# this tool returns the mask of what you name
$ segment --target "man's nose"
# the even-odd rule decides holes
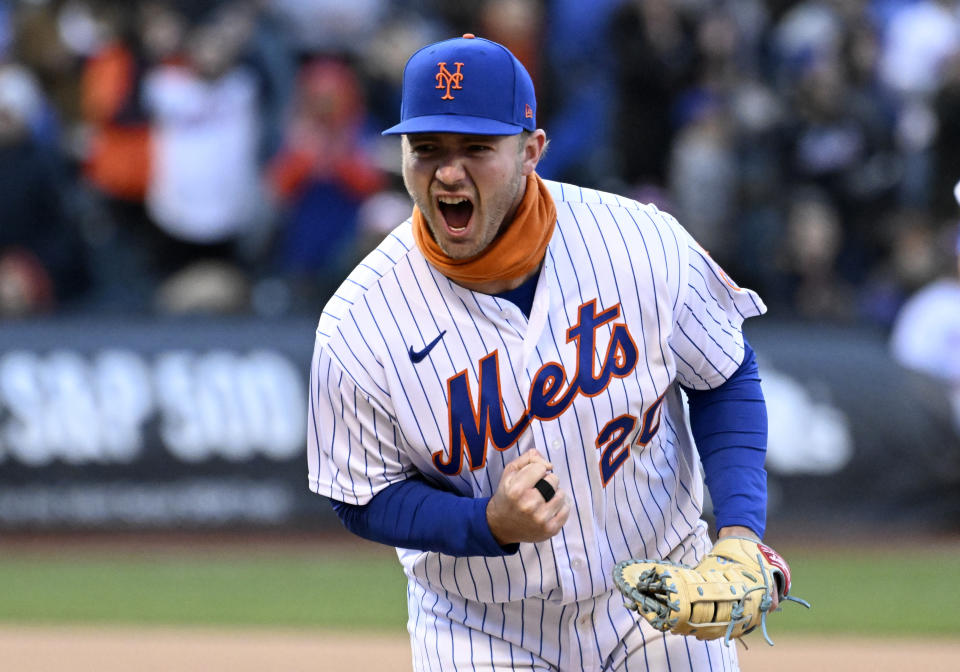
[[[437,180],[446,185],[452,186],[460,183],[466,176],[461,159],[455,156],[451,156],[443,160],[437,168],[435,175]]]

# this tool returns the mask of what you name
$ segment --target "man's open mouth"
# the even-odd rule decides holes
[[[462,197],[440,196],[438,199],[438,207],[448,229],[453,233],[458,233],[463,232],[467,227],[473,214],[473,205],[468,198]]]

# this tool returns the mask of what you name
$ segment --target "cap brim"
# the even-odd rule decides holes
[[[414,117],[404,121],[383,131],[381,135],[391,135],[421,133],[457,133],[477,135],[517,135],[525,129],[519,125],[506,123],[477,116],[443,114]]]

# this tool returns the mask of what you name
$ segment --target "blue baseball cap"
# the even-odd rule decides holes
[[[404,69],[400,123],[383,131],[382,135],[435,132],[444,132],[483,135],[515,135],[523,130],[536,130],[536,102],[533,84],[528,72],[515,56],[504,46],[468,33],[462,37],[450,39],[423,47],[411,56]]]

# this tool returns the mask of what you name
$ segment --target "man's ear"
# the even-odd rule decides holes
[[[528,175],[535,170],[546,149],[548,142],[544,129],[536,129],[526,137],[522,151],[523,156],[522,171],[524,175]]]

